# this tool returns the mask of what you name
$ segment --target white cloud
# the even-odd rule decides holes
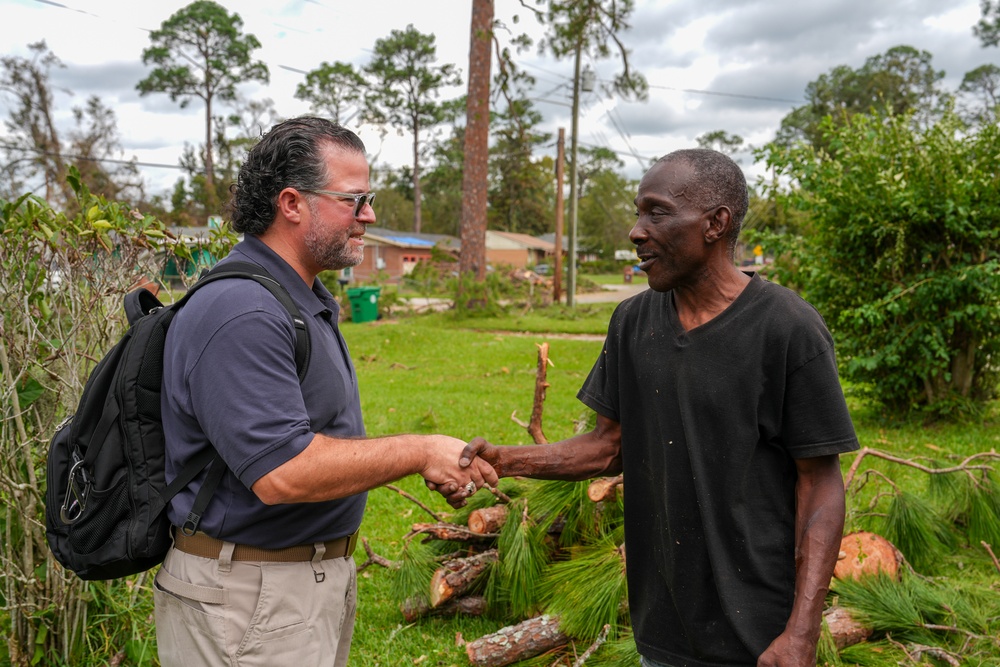
[[[627,156],[629,143],[641,155],[657,156],[693,144],[698,135],[721,128],[759,144],[769,139],[786,113],[802,98],[805,85],[838,64],[859,66],[866,58],[901,43],[932,52],[936,68],[947,70],[949,86],[955,87],[964,73],[985,62],[999,61],[997,49],[982,50],[970,30],[979,16],[979,0],[942,3],[938,0],[833,0],[819,4],[797,0],[750,0],[735,5],[727,0],[637,0],[632,29],[621,38],[632,53],[632,65],[645,74],[651,85],[648,103],[609,101],[585,96],[581,125],[581,142],[603,144],[623,153],[629,175],[636,178],[642,170],[636,160]],[[73,98],[59,97],[61,122],[69,123],[69,108],[96,93],[115,110],[126,154],[142,161],[175,164],[185,146],[203,143],[203,109],[197,100],[183,111],[165,95],[138,96],[134,86],[149,70],[141,64],[141,51],[149,45],[149,32],[188,2],[181,0],[58,0],[58,4],[39,0],[0,0],[6,39],[0,55],[28,56],[27,44],[43,39],[66,66],[53,76],[53,82],[74,91]],[[471,3],[466,0],[371,0],[365,4],[334,0],[222,1],[242,16],[245,31],[256,35],[263,47],[254,54],[268,64],[272,76],[268,86],[246,86],[245,94],[272,99],[279,114],[288,117],[309,111],[293,96],[304,75],[284,68],[310,70],[324,61],[346,61],[358,66],[368,62],[375,40],[411,23],[420,31],[435,34],[439,59],[467,70]],[[565,103],[573,64],[530,51],[518,58],[538,80],[538,95]],[[408,164],[411,140],[390,131],[383,141],[372,128],[362,128],[362,137],[381,163]],[[513,2],[497,4],[497,15],[514,33],[527,29],[537,37],[543,33],[529,12]],[[568,107],[539,102],[547,133],[570,127]],[[180,173],[171,169],[143,168],[151,191],[168,191]],[[588,61],[602,79],[611,79],[618,70],[617,60]],[[464,87],[449,91],[453,97],[464,93]],[[706,90],[723,95],[711,95],[690,90]]]

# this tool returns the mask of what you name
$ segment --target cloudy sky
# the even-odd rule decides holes
[[[620,37],[632,52],[632,64],[648,78],[651,93],[647,102],[622,102],[592,92],[582,97],[580,143],[610,147],[624,158],[629,176],[638,177],[649,159],[692,144],[700,134],[719,129],[742,136],[749,144],[760,145],[771,139],[783,116],[802,102],[805,85],[840,63],[859,68],[867,58],[902,43],[932,53],[934,66],[946,72],[945,87],[955,90],[965,72],[988,62],[1000,64],[1000,49],[983,49],[970,30],[980,17],[979,0],[636,0],[631,29]],[[149,45],[149,32],[188,2],[183,0],[0,0],[0,22],[3,26],[2,56],[29,56],[28,44],[43,39],[66,66],[52,74],[61,124],[70,126],[71,108],[97,93],[117,114],[125,157],[152,164],[175,165],[186,143],[194,146],[204,141],[203,108],[197,99],[183,111],[163,93],[140,97],[134,87],[149,71],[141,62],[141,51]],[[241,91],[248,98],[271,98],[279,114],[287,118],[310,110],[292,95],[303,74],[326,61],[345,61],[360,67],[370,60],[373,41],[409,24],[436,37],[439,59],[467,71],[471,3],[467,0],[239,0],[222,0],[221,4],[243,17],[245,32],[256,35],[263,47],[254,54],[268,65],[272,77],[268,85],[246,84]],[[517,58],[525,70],[537,78],[537,104],[547,131],[570,127],[572,60],[558,61],[533,50]],[[361,136],[380,162],[399,166],[409,162],[409,137],[388,136],[382,141],[374,128],[360,128]],[[540,38],[545,32],[517,0],[496,0],[496,16],[516,33],[526,31]],[[141,170],[151,194],[169,190],[181,173],[167,167],[145,166]],[[600,80],[611,80],[619,65],[615,60],[588,60]],[[742,164],[752,177],[756,170],[750,156],[742,156]],[[0,95],[0,115],[6,117],[8,100]]]

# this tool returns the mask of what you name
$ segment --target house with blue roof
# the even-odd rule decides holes
[[[371,280],[380,272],[388,276],[390,280],[397,281],[411,272],[421,260],[430,261],[434,247],[458,260],[460,245],[460,240],[450,235],[416,233],[411,231],[393,230],[372,226],[368,226],[365,233],[365,252],[363,261],[351,270],[352,281],[364,281]]]

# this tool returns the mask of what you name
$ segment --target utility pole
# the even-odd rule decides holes
[[[578,198],[578,137],[579,123],[578,119],[579,107],[582,40],[577,42],[575,54],[573,88],[570,182],[570,213],[568,261],[567,300],[567,306],[571,308],[575,307],[577,242]]]
[[[556,180],[555,242],[555,252],[553,280],[553,303],[559,303],[561,299],[562,259],[563,248],[562,243],[564,223],[564,196],[563,192],[564,180],[565,145],[565,129],[559,127],[557,145]]]

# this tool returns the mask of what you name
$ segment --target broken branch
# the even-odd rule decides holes
[[[582,667],[588,658],[606,641],[610,628],[610,624],[605,624],[602,629],[599,635],[592,645],[573,663],[573,667]]]
[[[441,522],[441,517],[413,496],[395,485],[389,484],[385,484],[384,487],[397,493],[416,504],[433,518],[435,522]]]
[[[942,474],[958,472],[964,472],[971,476],[973,471],[993,471],[992,467],[987,464],[972,464],[975,460],[983,458],[991,458],[1000,459],[1000,453],[992,452],[982,452],[968,456],[958,465],[947,468],[934,468],[923,465],[911,460],[894,456],[885,452],[867,447],[863,447],[857,454],[845,478],[845,489],[849,488],[862,461],[866,456],[871,456],[917,469],[929,474]]]
[[[489,564],[498,560],[498,553],[495,548],[476,555],[457,559],[446,562],[434,572],[430,585],[430,603],[432,607],[437,607],[449,600],[460,596],[468,591]]]
[[[532,412],[527,430],[536,444],[547,444],[548,442],[543,432],[542,423],[543,406],[547,389],[550,385],[546,380],[548,367],[551,363],[548,356],[549,344],[545,342],[537,345],[538,349],[538,359],[536,375],[535,391]]]
[[[590,500],[594,502],[607,501],[611,501],[615,499],[617,494],[617,487],[623,483],[623,475],[619,475],[615,477],[605,477],[592,481],[588,487],[587,494]]]
[[[486,611],[486,603],[485,598],[478,596],[471,596],[452,599],[438,607],[431,607],[428,601],[416,598],[409,598],[401,604],[400,608],[406,622],[411,623],[423,616],[445,616],[458,615],[481,616]]]
[[[543,653],[566,645],[570,638],[559,629],[559,618],[546,615],[526,620],[516,625],[503,628],[494,633],[482,637],[466,645],[466,651],[472,665],[479,667],[501,667],[539,655]]]
[[[407,540],[419,534],[426,534],[425,542],[435,539],[445,541],[470,542],[478,542],[485,541],[499,537],[495,534],[475,534],[466,527],[454,524],[444,523],[414,523],[409,533],[403,537]]]
[[[494,505],[494,506],[477,509],[471,512],[468,519],[468,527],[473,533],[481,535],[491,533],[497,533],[505,523],[507,519],[508,510],[506,505]]]
[[[361,537],[363,547],[368,557],[364,562],[357,567],[357,572],[361,572],[368,567],[372,565],[378,565],[390,569],[399,569],[400,563],[396,561],[391,561],[381,556],[374,553],[368,542],[367,538]]]

